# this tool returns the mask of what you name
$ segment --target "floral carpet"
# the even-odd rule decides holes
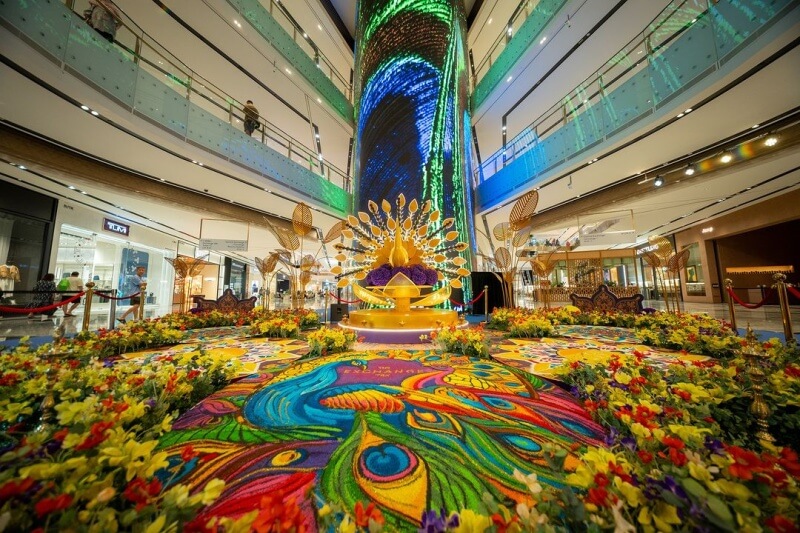
[[[687,362],[708,360],[710,357],[654,348],[636,343],[636,338],[631,335],[629,330],[622,328],[587,326],[559,326],[557,331],[564,338],[520,339],[503,339],[492,351],[492,356],[497,360],[517,368],[545,377],[556,378],[555,370],[566,362],[581,361],[589,364],[606,363],[614,356],[625,355],[631,356],[637,354],[655,366],[667,366],[680,361]]]
[[[257,507],[266,494],[278,501],[297,501],[309,531],[316,530],[315,510],[324,501],[340,501],[351,509],[359,502],[374,502],[391,526],[404,530],[417,528],[421,514],[428,509],[470,509],[487,512],[481,495],[487,492],[501,500],[527,501],[525,479],[516,470],[526,475],[535,472],[541,482],[560,486],[566,473],[550,469],[544,455],[550,444],[569,451],[574,443],[602,444],[603,430],[567,392],[545,380],[494,361],[423,351],[386,350],[337,354],[285,364],[273,375],[253,374],[236,382],[196,405],[176,421],[171,432],[162,437],[160,446],[169,453],[170,468],[163,475],[164,483],[180,482],[199,487],[214,477],[227,482],[221,498],[203,512],[205,516],[239,516]],[[577,465],[571,451],[566,463],[567,472]]]
[[[123,359],[139,359],[145,362],[155,358],[171,357],[180,354],[184,355],[193,352],[197,352],[201,349],[210,355],[219,354],[225,354],[237,357],[242,366],[239,375],[249,375],[271,367],[277,362],[288,363],[297,359],[308,352],[308,346],[305,342],[293,339],[241,338],[217,338],[203,343],[201,338],[191,343],[180,344],[166,348],[122,354]]]

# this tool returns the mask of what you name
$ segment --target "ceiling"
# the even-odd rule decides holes
[[[3,39],[2,54],[46,84],[37,83],[8,65],[0,65],[0,112],[5,123],[39,135],[68,149],[92,156],[143,177],[216,202],[220,200],[272,216],[290,218],[295,202],[304,196],[211,154],[203,155],[203,167],[191,162],[204,153],[140,119],[61,71],[20,42]],[[536,234],[568,239],[580,227],[577,218],[552,214],[624,180],[647,181],[663,166],[687,160],[700,151],[732,143],[731,136],[787,114],[800,99],[798,84],[785,83],[785,72],[797,72],[800,56],[794,48],[761,69],[757,66],[799,35],[800,21],[793,28],[718,83],[691,94],[691,102],[678,101],[653,118],[602,145],[588,156],[599,159],[589,166],[585,157],[564,164],[529,187],[540,186],[539,214],[553,221],[536,229]],[[314,100],[312,88],[297,77],[286,74],[275,51],[251,27],[236,28],[229,4],[223,0],[163,0],[171,15],[154,2],[118,0],[117,4],[163,46],[204,77],[219,83],[228,94],[256,95],[273,122],[293,128],[292,112],[268,99],[278,96],[310,114],[346,140],[352,135],[352,126]],[[512,136],[557,102],[631,40],[668,2],[587,0],[571,2],[547,29],[547,43],[531,49],[513,69],[512,80],[496,90],[474,114],[473,123],[483,157],[500,149],[503,117]],[[799,186],[800,155],[796,146],[783,148],[777,154],[733,166],[728,170],[655,189],[649,180],[640,185],[644,192],[620,201],[586,208],[585,215],[606,211],[633,213],[634,228],[640,240],[652,233],[667,234],[698,223],[721,212],[745,206]],[[190,242],[198,239],[201,219],[210,216],[168,197],[154,201],[126,187],[106,187],[78,173],[17,159],[5,150],[0,156],[7,163],[26,164],[34,173],[7,164],[0,168],[0,180],[14,180]],[[333,62],[352,69],[352,51],[323,6],[315,0],[288,4],[294,18],[305,27],[316,28],[315,40]],[[487,55],[516,6],[516,2],[496,0],[466,2],[472,19],[468,42],[476,59]],[[263,226],[255,227],[245,258],[262,257],[279,245]],[[508,219],[513,197],[502,206],[478,214],[475,225],[482,231]],[[177,16],[250,73],[250,77],[176,25]],[[330,0],[345,25],[355,22],[355,1]],[[321,205],[313,221],[324,233],[337,219],[337,215]],[[70,99],[90,99],[100,118],[81,111]],[[346,161],[346,141],[329,156],[333,160]],[[726,89],[737,76],[757,69],[756,73]],[[676,119],[684,105],[696,106],[690,114]],[[492,244],[479,237],[480,251],[487,252]],[[257,81],[262,81],[275,95],[268,94]],[[59,88],[60,94],[47,89],[47,83]]]

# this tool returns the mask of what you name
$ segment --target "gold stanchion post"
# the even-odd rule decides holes
[[[329,292],[327,289],[325,292],[324,307],[324,311],[325,323],[326,325],[329,321]]]
[[[485,320],[488,325],[489,320],[488,307],[488,292],[489,288],[488,285],[484,285],[484,295],[483,293],[484,301],[484,308]]]
[[[140,293],[139,295],[140,299],[140,303],[137,310],[137,320],[143,320],[144,316],[144,310],[146,299],[146,293],[147,283],[143,282],[140,286]]]
[[[782,273],[773,273],[773,280],[777,283],[772,287],[777,290],[778,294],[785,340],[787,344],[796,342],[792,331],[790,314],[787,291],[786,288],[786,275]]]
[[[45,373],[47,390],[44,398],[40,406],[40,410],[41,414],[39,422],[33,430],[38,433],[49,433],[53,428],[55,400],[53,389],[54,385],[55,369],[54,367],[55,357],[66,353],[59,350],[61,342],[64,336],[64,324],[63,311],[60,307],[53,316],[54,326],[52,336],[53,342],[49,351],[44,353],[44,360],[47,366]]]
[[[85,300],[82,327],[82,331],[86,331],[89,329],[90,317],[91,310],[95,283],[90,281],[86,283]]]
[[[731,279],[725,279],[724,283],[726,290],[726,294],[730,319],[731,326],[734,331],[738,333],[736,322],[734,306],[734,302],[731,294],[733,290],[733,283]]]
[[[761,368],[762,362],[766,357],[753,331],[748,323],[746,337],[747,341],[745,346],[742,349],[742,354],[748,362],[749,370],[752,386],[752,402],[749,411],[756,419],[758,430],[755,436],[760,440],[772,443],[776,441],[769,432],[768,419],[772,411],[763,399],[763,383],[765,382],[766,376]]]

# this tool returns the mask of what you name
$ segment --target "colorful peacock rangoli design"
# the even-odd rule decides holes
[[[316,529],[315,510],[318,501],[340,501],[352,509],[357,502],[374,501],[392,525],[404,529],[415,525],[426,508],[486,510],[481,495],[487,491],[500,501],[526,501],[526,487],[513,476],[514,470],[537,473],[540,480],[560,487],[566,474],[549,469],[542,452],[549,445],[569,450],[575,442],[600,445],[603,431],[565,391],[542,379],[496,362],[425,351],[397,351],[345,353],[293,363],[266,383],[251,378],[250,384],[238,382],[201,403],[176,421],[174,430],[161,440],[170,454],[172,467],[162,478],[200,486],[214,477],[226,480],[224,495],[203,513],[208,516],[237,516],[257,508],[263,495],[279,493],[286,499],[297,498],[310,531]],[[187,443],[201,456],[185,463],[181,457]],[[576,464],[571,452],[567,460],[567,471]]]

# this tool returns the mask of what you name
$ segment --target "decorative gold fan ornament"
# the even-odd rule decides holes
[[[459,233],[451,229],[456,219],[450,218],[442,220],[440,211],[431,209],[431,200],[425,201],[422,205],[415,199],[407,204],[405,196],[401,193],[396,200],[394,210],[388,200],[383,200],[380,206],[372,200],[368,202],[369,213],[361,211],[356,216],[350,215],[343,223],[341,233],[345,238],[353,241],[351,245],[339,244],[333,245],[339,253],[335,258],[342,263],[348,262],[347,267],[335,266],[330,271],[337,276],[339,288],[351,285],[357,297],[369,303],[386,305],[392,302],[398,305],[410,298],[420,296],[419,286],[431,286],[439,283],[443,286],[437,291],[414,303],[415,306],[430,306],[445,301],[449,296],[451,287],[462,288],[461,278],[471,274],[464,266],[467,260],[457,254],[468,249],[468,243],[458,241]],[[391,279],[385,276],[380,284],[372,283],[370,289],[362,287],[358,282],[366,280],[369,273],[386,265],[398,271]],[[435,269],[435,278],[419,283],[423,271],[428,273]],[[410,280],[412,269],[418,282]]]

